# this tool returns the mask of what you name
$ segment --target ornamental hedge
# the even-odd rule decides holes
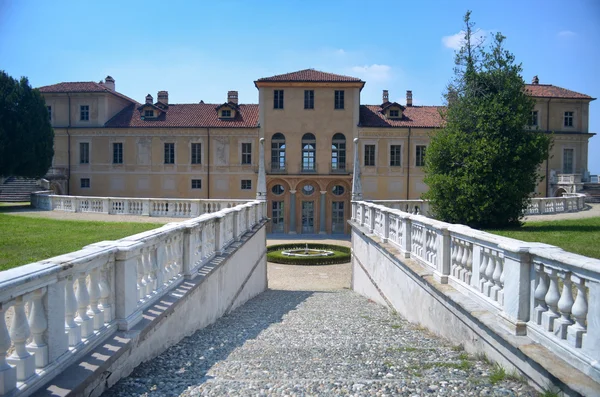
[[[307,244],[297,243],[293,243],[289,244],[272,245],[267,247],[267,260],[270,262],[282,264],[301,265],[325,265],[338,264],[350,262],[350,248],[342,246],[325,244],[312,243],[308,243],[308,249],[317,249],[333,251],[334,255],[330,256],[316,257],[312,258],[302,257],[284,256],[282,253],[283,250],[296,249],[302,249],[306,248]]]

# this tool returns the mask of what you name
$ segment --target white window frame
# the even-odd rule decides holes
[[[563,112],[563,127],[566,128],[575,128],[576,125],[575,120],[575,113],[577,113],[573,110],[567,110]],[[566,125],[566,121],[567,117],[566,113],[571,113],[571,124],[570,126]]]

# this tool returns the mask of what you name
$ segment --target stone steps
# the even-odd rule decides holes
[[[26,202],[30,201],[30,193],[41,190],[43,189],[38,184],[36,179],[9,177],[4,183],[0,184],[0,202]]]
[[[201,395],[360,395],[383,394],[388,395],[438,393],[445,395],[461,395],[465,392],[477,395],[488,392],[492,395],[526,395],[533,392],[530,387],[518,382],[504,381],[492,386],[489,381],[490,365],[467,355],[444,340],[427,333],[381,306],[349,290],[321,292],[268,290],[210,326],[183,340],[154,359],[138,366],[130,376],[122,380],[106,392],[106,396],[161,395],[196,396]]]

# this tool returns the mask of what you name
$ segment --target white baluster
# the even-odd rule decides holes
[[[465,241],[461,241],[462,250],[462,254],[460,259],[458,276],[457,274],[458,279],[464,282],[467,269],[467,265],[469,254],[468,243]]]
[[[74,320],[77,309],[77,301],[74,290],[74,283],[73,276],[68,276],[65,286],[65,326],[69,341],[69,346],[76,346],[81,340],[81,328]]]
[[[44,340],[44,334],[47,330],[48,324],[42,300],[44,293],[44,289],[39,289],[34,292],[30,307],[29,320],[30,327],[33,338],[32,342],[27,346],[27,350],[31,353],[33,353],[35,358],[35,364],[37,368],[43,368],[48,365],[48,347]]]
[[[467,243],[467,247],[468,253],[466,265],[466,270],[464,282],[470,286],[472,273],[473,255],[473,245],[469,243]]]
[[[557,274],[557,269],[547,268],[546,267],[545,271],[548,275],[550,280],[548,291],[545,296],[545,300],[548,310],[542,316],[542,326],[545,331],[552,332],[554,329],[554,321],[559,317],[557,304],[560,298],[560,295],[558,287]]]
[[[104,314],[98,306],[100,297],[99,278],[98,274],[99,272],[99,268],[95,268],[90,271],[89,282],[89,290],[90,302],[89,309],[87,313],[92,316],[93,329],[97,330],[101,329],[104,325]]]
[[[147,249],[142,250],[142,258],[144,266],[144,270],[146,282],[146,288],[145,292],[146,296],[151,296],[154,290],[154,280],[152,276],[152,254],[150,248],[145,248]]]
[[[542,314],[547,311],[547,306],[545,302],[545,296],[548,290],[547,277],[544,271],[544,268],[542,264],[535,264],[536,275],[538,276],[538,284],[535,290],[534,297],[538,304],[534,309],[535,313],[535,322],[540,326],[542,322]]]
[[[28,320],[25,311],[25,303],[22,296],[16,298],[13,308],[14,314],[10,330],[10,336],[14,346],[14,351],[8,360],[9,363],[16,366],[17,374],[17,381],[25,381],[35,373],[35,358],[26,350],[26,342],[30,335],[30,330]]]
[[[137,260],[137,284],[138,300],[140,300],[144,299],[145,295],[146,287],[146,281],[144,277],[144,271],[143,256],[140,251],[139,257],[138,255]]]
[[[571,286],[572,285],[570,275],[568,272],[560,272],[559,275],[563,281],[563,289],[558,303],[558,307],[561,317],[555,321],[554,330],[555,335],[562,339],[566,339],[568,326],[573,323],[570,318],[571,310],[574,303],[572,295]]]
[[[499,292],[501,289],[500,281],[500,277],[502,273],[503,262],[502,258],[497,258],[496,261],[496,265],[492,277],[494,285],[491,289],[491,298],[496,301],[499,301]]]
[[[504,259],[500,267],[502,268],[500,277],[499,281],[499,285],[500,289],[498,295],[498,301],[502,306],[504,303],[504,290],[505,272]]]
[[[7,330],[5,315],[5,309],[3,304],[0,308],[0,382],[0,395],[4,395],[7,394],[16,387],[16,369],[8,364],[6,357],[7,353],[11,346],[11,341],[8,329]]]
[[[99,288],[100,290],[100,302],[102,309],[104,312],[104,322],[111,322],[113,318],[112,306],[110,300],[111,288],[109,280],[110,274],[110,267],[107,265],[103,270],[100,276]]]
[[[498,260],[496,256],[496,252],[490,250],[490,256],[488,264],[486,268],[486,281],[484,285],[484,289],[483,293],[489,297],[491,296],[492,288],[494,284],[493,281],[493,276],[495,269]]]
[[[76,295],[77,299],[78,309],[77,311],[78,315],[75,320],[80,325],[81,329],[81,334],[82,338],[87,338],[93,334],[93,323],[91,318],[87,314],[87,308],[89,304],[89,295],[87,290],[86,281],[86,273],[79,273],[77,280],[77,291]]]
[[[583,335],[586,331],[586,321],[588,309],[585,288],[585,280],[573,275],[571,278],[577,289],[577,294],[572,309],[572,314],[576,323],[568,327],[567,336],[568,343],[577,348],[582,348],[582,343]]]
[[[482,247],[482,257],[481,264],[479,270],[479,288],[480,292],[484,292],[484,286],[487,280],[485,273],[489,262],[489,254],[484,247],[483,249]]]

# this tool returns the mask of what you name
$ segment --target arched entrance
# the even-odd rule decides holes
[[[565,189],[561,188],[558,188],[555,194],[555,197],[563,197],[563,194],[567,193]]]

